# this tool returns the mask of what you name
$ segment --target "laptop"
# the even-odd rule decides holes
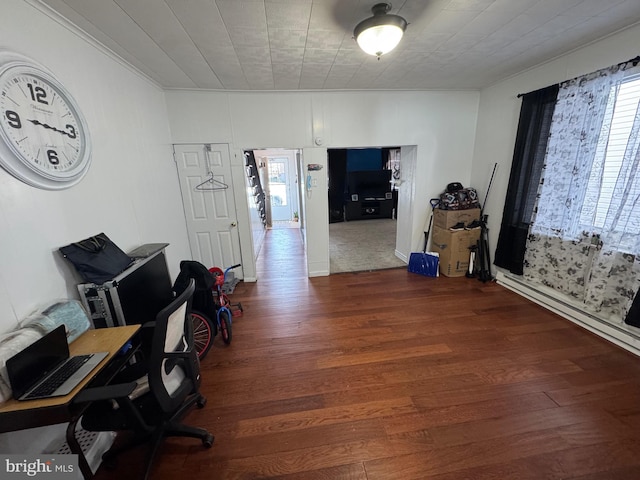
[[[7,374],[15,400],[27,400],[47,398],[67,395],[107,356],[109,352],[99,352],[90,354],[70,356],[69,348],[64,324],[56,328],[6,361]]]

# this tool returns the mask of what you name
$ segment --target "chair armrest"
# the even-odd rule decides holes
[[[193,350],[189,349],[190,350],[181,351],[167,352],[163,353],[163,356],[168,359],[190,359],[194,353]]]
[[[87,388],[81,391],[73,400],[74,403],[81,403],[90,402],[128,397],[137,386],[136,382],[131,382],[127,383],[101,386],[99,387]]]
[[[182,352],[165,352],[164,356],[167,360],[165,367],[165,372],[168,373],[177,365],[184,369],[186,374],[195,384],[199,385],[200,374],[199,361],[196,353],[193,349],[189,349]]]

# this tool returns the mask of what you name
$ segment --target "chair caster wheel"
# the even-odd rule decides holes
[[[207,401],[206,397],[200,397],[196,403],[196,406],[201,409],[205,407],[207,402]]]
[[[207,448],[211,448],[213,444],[214,440],[214,436],[212,434],[208,434],[206,438],[202,440],[203,445]]]

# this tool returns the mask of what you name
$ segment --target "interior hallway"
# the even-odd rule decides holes
[[[276,278],[288,277],[298,280],[307,278],[306,258],[301,229],[293,222],[274,222],[273,228],[268,229],[256,263],[256,273],[260,284],[268,283]]]

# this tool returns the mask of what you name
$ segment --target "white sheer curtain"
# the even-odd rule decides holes
[[[640,103],[636,108],[634,119],[626,149],[606,215],[603,227],[593,229],[598,242],[598,246],[590,274],[590,280],[587,285],[585,302],[597,311],[603,311],[615,315],[619,311],[623,318],[630,307],[635,293],[640,287]]]
[[[601,231],[603,238],[608,244],[618,246],[622,250],[632,253],[640,253],[640,101],[636,106],[633,123],[616,183],[613,192],[603,227]]]
[[[564,83],[560,88],[552,122],[546,158],[525,256],[524,277],[529,280],[555,289],[582,303],[586,309],[617,322],[622,322],[640,285],[640,171],[640,110],[636,109],[636,114],[618,176],[604,219],[595,219],[602,216],[602,195],[609,136],[617,95],[625,74],[623,66],[615,66]]]
[[[539,199],[533,219],[532,233],[558,237],[568,240],[578,240],[581,232],[580,223],[580,215],[591,176],[592,166],[603,163],[608,135],[600,136],[604,125],[607,130],[611,121],[615,96],[611,88],[620,83],[625,73],[619,66],[589,75],[568,81],[561,85],[552,121],[546,159],[539,191]]]

